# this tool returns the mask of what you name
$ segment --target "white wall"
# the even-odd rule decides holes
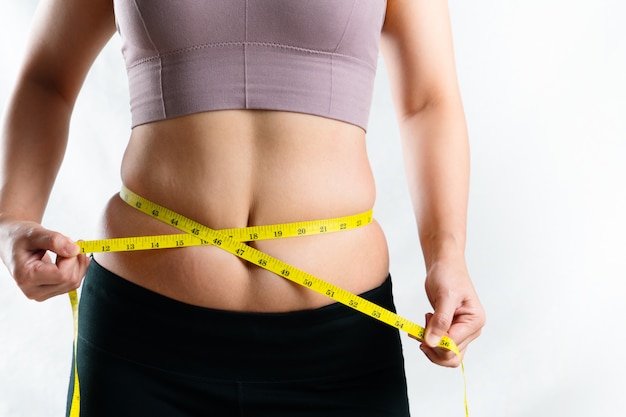
[[[473,279],[488,313],[488,323],[481,338],[469,350],[466,361],[470,416],[584,416],[625,415],[626,367],[620,351],[626,343],[626,219],[626,49],[625,4],[617,0],[451,1],[459,75],[472,142],[472,182],[467,256]],[[128,133],[126,82],[118,42],[115,38],[95,65],[78,104],[72,127],[70,148],[44,223],[76,238],[95,238],[95,225],[103,202],[119,188],[118,165]],[[70,367],[72,331],[69,302],[64,296],[42,303],[26,301],[4,269],[0,273],[0,416],[62,416]],[[388,233],[399,313],[420,322],[429,308],[421,286],[424,273],[402,169],[398,135],[381,62],[368,138],[371,159],[377,178],[379,199],[375,214]],[[429,363],[412,340],[404,339],[413,415],[462,416],[463,381],[459,370],[443,369]],[[5,106],[34,7],[34,0],[20,0],[4,6],[0,21],[0,109]]]

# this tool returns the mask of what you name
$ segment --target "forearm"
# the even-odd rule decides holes
[[[22,79],[18,84],[4,116],[2,131],[2,143],[3,149],[0,170],[1,180],[0,187],[0,216],[9,216],[15,219],[41,221],[42,216],[66,148],[72,104],[54,89],[32,79]]]
[[[445,100],[425,107],[420,111],[403,118],[400,123],[406,174],[416,218],[422,248],[427,269],[439,262],[464,262],[469,181],[469,151],[468,138],[464,115],[460,100]]]

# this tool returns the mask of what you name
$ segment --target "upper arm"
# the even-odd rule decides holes
[[[74,101],[94,60],[115,31],[115,22],[112,0],[41,0],[38,6],[20,75],[22,81],[34,82],[45,88],[53,90],[70,103]]]
[[[454,56],[447,0],[388,0],[387,12],[381,44],[381,48],[389,74],[391,89],[397,111],[401,117],[416,113],[437,102],[460,102]]]

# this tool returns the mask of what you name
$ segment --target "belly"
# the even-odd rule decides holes
[[[367,157],[364,134],[359,128],[339,122],[300,114],[271,112],[227,111],[200,114],[139,127],[134,130],[122,164],[122,180],[131,190],[148,199],[215,229],[304,221],[356,214],[372,208],[375,197],[375,186]],[[97,254],[96,260],[111,271],[139,285],[177,300],[205,307],[243,311],[290,311],[317,307],[328,304],[330,300],[238,258],[216,247],[196,247],[142,252]],[[384,235],[378,224],[374,222],[365,227],[331,234],[254,242],[249,244],[279,259],[352,292],[359,293],[378,286],[386,278],[388,271],[388,255]],[[174,233],[179,231],[140,212],[113,195],[104,212],[102,232],[105,237],[135,236]]]

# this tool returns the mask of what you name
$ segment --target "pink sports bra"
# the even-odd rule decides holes
[[[351,123],[366,129],[370,110],[378,55],[378,46],[386,9],[386,0],[114,0],[116,20],[129,80],[132,126],[204,111],[227,109],[265,109],[291,111],[318,115]]]

